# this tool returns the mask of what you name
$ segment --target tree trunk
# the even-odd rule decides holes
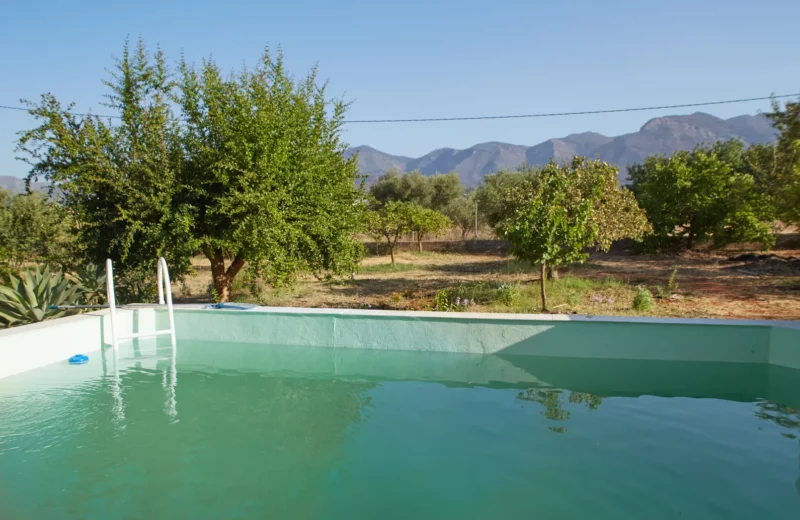
[[[422,253],[422,237],[419,233],[417,236],[417,238],[418,252]]]
[[[559,280],[560,278],[558,268],[551,265],[547,269],[547,271],[548,279],[553,280]]]
[[[542,311],[547,311],[547,307],[546,286],[545,288],[546,283],[546,279],[547,271],[546,262],[542,261],[540,270],[541,276],[541,289],[542,307]]]
[[[688,250],[692,250],[694,242],[694,232],[692,228],[690,227],[688,235],[687,246]]]
[[[243,259],[237,256],[226,269],[225,264],[225,258],[223,250],[219,248],[212,250],[204,245],[203,250],[204,254],[209,260],[211,264],[212,279],[217,298],[221,302],[226,302],[230,299],[233,281],[245,263]]]
[[[394,264],[395,264],[395,250],[393,244],[390,248],[391,263]]]

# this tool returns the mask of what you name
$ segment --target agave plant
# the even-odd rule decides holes
[[[56,318],[67,314],[69,310],[62,310],[53,307],[77,304],[83,296],[83,287],[72,279],[63,275],[60,271],[51,274],[50,267],[37,266],[26,271],[20,277],[10,276],[10,286],[0,286],[0,318],[5,322],[5,326],[12,326],[39,322],[47,319]]]
[[[88,305],[95,305],[105,303],[106,297],[106,276],[104,268],[93,263],[89,263],[84,266],[76,268],[72,278],[83,288],[83,302]]]

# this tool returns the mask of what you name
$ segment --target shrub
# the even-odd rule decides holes
[[[638,286],[636,294],[633,301],[633,308],[638,311],[647,311],[653,308],[655,304],[653,297],[650,291],[646,288],[642,286]]]

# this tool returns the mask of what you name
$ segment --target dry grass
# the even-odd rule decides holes
[[[800,319],[800,273],[754,273],[745,264],[727,261],[730,252],[654,256],[594,255],[586,264],[562,270],[562,280],[549,284],[549,304],[552,312],[608,315],[639,314],[631,308],[637,285],[643,285],[656,295],[662,293],[654,308],[645,314],[659,316],[770,319]],[[354,279],[323,282],[311,277],[303,277],[293,288],[280,290],[265,289],[256,300],[242,284],[235,285],[233,299],[237,301],[257,301],[264,305],[287,306],[413,310],[436,309],[437,293],[478,301],[469,310],[493,312],[537,312],[540,308],[538,270],[500,254],[438,253],[421,253],[400,252],[397,256],[397,264],[392,268],[388,256],[366,257]],[[178,301],[209,301],[210,270],[203,257],[195,258],[196,274],[175,287]],[[665,289],[674,266],[678,266],[677,283],[680,287],[672,294],[666,294]],[[780,251],[780,256],[789,257],[799,251]]]

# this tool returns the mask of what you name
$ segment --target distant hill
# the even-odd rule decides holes
[[[626,165],[640,163],[647,155],[662,154],[669,155],[680,150],[689,150],[700,144],[737,138],[749,144],[773,141],[775,133],[769,121],[762,115],[742,115],[725,120],[705,113],[698,112],[690,115],[669,116],[654,118],[645,123],[638,132],[611,137],[592,132],[586,132],[548,140],[530,147],[497,142],[482,143],[463,150],[448,148],[439,149],[417,158],[390,155],[367,146],[351,147],[346,153],[349,157],[358,152],[360,172],[368,176],[368,182],[373,182],[393,167],[403,171],[418,170],[425,174],[456,171],[466,186],[477,186],[485,175],[503,169],[513,169],[525,163],[536,165],[546,164],[551,158],[559,162],[569,160],[576,155],[598,158],[619,166],[621,180],[626,180]]]
[[[0,176],[0,187],[13,194],[25,193],[25,182],[23,178],[8,176]],[[32,184],[32,190],[47,191],[48,184],[40,182]]]

